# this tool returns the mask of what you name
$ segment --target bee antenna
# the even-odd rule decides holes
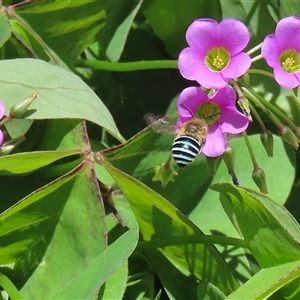
[[[186,104],[181,103],[181,107],[182,106],[190,113],[193,118],[195,117],[194,113],[192,112],[190,108],[185,105]]]
[[[205,120],[216,115],[218,115],[222,113],[220,112],[216,113],[215,113],[205,117],[203,120]]]

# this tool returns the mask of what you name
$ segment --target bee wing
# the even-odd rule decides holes
[[[155,132],[164,134],[172,134],[174,135],[176,127],[176,125],[169,122],[167,117],[160,118],[159,116],[149,113],[145,115],[144,119],[146,122]]]

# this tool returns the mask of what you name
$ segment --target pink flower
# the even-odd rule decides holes
[[[287,17],[279,21],[276,27],[275,34],[271,34],[265,37],[261,50],[261,54],[269,66],[273,68],[275,81],[281,86],[285,88],[294,88],[298,86],[300,82],[300,18],[292,16],[291,17]]]
[[[218,89],[224,87],[230,79],[236,78],[241,76],[247,72],[251,65],[251,61],[248,54],[241,52],[248,44],[250,37],[249,31],[245,25],[239,21],[234,19],[226,19],[218,23],[212,19],[198,19],[193,22],[186,31],[186,39],[189,47],[182,50],[178,59],[178,67],[181,74],[184,78],[197,81],[201,85],[206,88]]]
[[[198,87],[189,87],[184,89],[180,95],[177,104],[178,110],[180,115],[177,124],[179,126],[196,117],[202,119],[206,118],[205,121],[208,126],[208,131],[205,144],[203,147],[202,152],[207,156],[212,157],[216,157],[221,155],[225,152],[227,144],[226,137],[226,133],[235,134],[243,132],[247,127],[249,122],[247,117],[238,111],[235,106],[236,100],[236,96],[234,90],[230,87],[225,87],[215,92],[212,96],[208,97],[203,90]]]
[[[3,117],[5,112],[5,107],[4,103],[0,100],[0,121]],[[1,130],[0,131],[0,146],[2,145],[4,138],[4,136]]]

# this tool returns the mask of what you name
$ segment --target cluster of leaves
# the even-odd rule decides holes
[[[174,99],[186,84],[179,76],[174,60],[185,45],[184,33],[188,25],[196,18],[209,17],[219,20],[226,17],[237,17],[245,22],[253,34],[253,42],[259,43],[264,35],[272,31],[279,17],[298,9],[278,1],[194,1],[192,5],[189,1],[134,0],[130,1],[66,1],[54,0],[18,3],[4,1],[0,13],[0,39],[1,49],[0,74],[0,96],[7,107],[26,98],[34,91],[39,96],[21,119],[12,119],[5,127],[11,139],[24,134],[27,139],[12,154],[0,157],[1,202],[0,229],[0,284],[3,298],[24,299],[225,299],[259,299],[271,297],[275,292],[275,297],[297,298],[299,292],[300,240],[300,227],[297,221],[297,176],[296,172],[297,158],[294,150],[277,137],[274,138],[274,157],[269,160],[261,145],[255,124],[250,127],[250,138],[256,157],[267,176],[270,197],[258,193],[251,177],[252,168],[241,138],[229,142],[237,153],[236,172],[243,188],[232,186],[224,164],[220,163],[216,174],[213,178],[207,169],[203,157],[199,156],[195,162],[179,172],[175,182],[164,188],[152,181],[154,166],[163,163],[169,156],[173,137],[161,135],[147,128],[137,133],[143,126],[142,119],[145,112],[161,113],[174,110]],[[251,83],[269,100],[299,123],[299,101],[292,93],[279,89],[270,79],[265,81],[253,76]],[[283,206],[287,200],[289,209],[295,217]]]

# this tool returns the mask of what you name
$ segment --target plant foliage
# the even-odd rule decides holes
[[[257,162],[266,175],[268,194],[260,193],[251,176],[253,168],[243,137],[234,137],[228,142],[235,151],[235,171],[241,185],[233,186],[226,164],[219,157],[213,161],[214,167],[209,170],[205,156],[199,155],[193,163],[182,169],[170,162],[178,174],[165,186],[153,180],[155,167],[168,161],[174,136],[156,132],[143,121],[145,114],[176,116],[175,104],[179,93],[190,84],[179,75],[176,61],[181,50],[186,47],[185,34],[187,27],[197,18],[212,18],[219,21],[225,18],[238,18],[250,29],[251,37],[249,48],[261,43],[264,37],[272,32],[281,17],[300,14],[298,1],[235,1],[217,0],[176,1],[142,0],[120,1],[98,0],[73,1],[69,0],[23,1],[3,0],[0,12],[0,97],[6,108],[5,117],[10,116],[10,107],[36,93],[37,98],[20,118],[12,118],[1,127],[8,144],[3,144],[0,159],[0,282],[2,299],[286,299],[298,299],[300,295],[300,234],[298,202],[299,198],[299,155],[288,142],[276,134],[276,128],[261,107],[254,105],[263,122],[274,133],[273,158],[268,156],[260,140],[260,129],[254,116],[247,132]],[[289,118],[296,126],[300,126],[300,100],[297,91],[281,89],[272,78],[261,76],[269,67],[259,60],[243,81],[260,96],[265,107],[273,107]],[[12,150],[8,155],[5,151],[11,144]],[[18,144],[19,137],[27,139]]]

